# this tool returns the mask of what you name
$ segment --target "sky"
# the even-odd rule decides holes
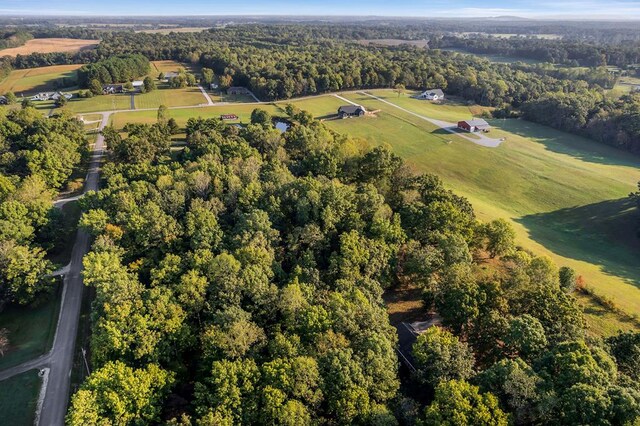
[[[373,16],[441,17],[516,16],[530,18],[622,19],[640,19],[640,0],[486,0],[404,0],[400,1],[380,0],[363,0],[359,1],[335,0],[135,0],[0,0],[0,15],[64,15],[139,16],[161,15],[166,16],[208,15],[294,15]]]

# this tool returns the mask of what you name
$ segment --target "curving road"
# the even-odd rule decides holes
[[[32,369],[38,369],[49,368],[49,375],[44,393],[41,411],[36,416],[39,420],[39,426],[63,426],[69,397],[70,377],[73,362],[78,325],[82,301],[83,285],[81,273],[83,256],[88,252],[90,239],[88,234],[79,230],[76,237],[67,274],[64,278],[62,300],[56,331],[52,348],[49,352],[35,359],[0,372],[0,380],[4,380]],[[88,173],[86,177],[84,192],[98,189],[100,168],[102,162],[104,146],[104,137],[99,134],[94,145]],[[111,112],[104,112],[99,129],[101,130],[107,125]]]

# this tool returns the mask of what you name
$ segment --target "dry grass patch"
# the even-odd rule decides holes
[[[60,38],[41,38],[27,41],[24,45],[19,47],[0,50],[0,56],[6,56],[27,55],[33,53],[73,52],[95,48],[100,42],[99,40],[78,39]]]

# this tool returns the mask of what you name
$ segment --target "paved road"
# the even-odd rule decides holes
[[[211,106],[215,105],[215,104],[209,95],[204,88],[200,85],[196,86],[198,87],[205,98],[206,98],[207,102],[207,106]]]
[[[412,111],[399,106],[379,97],[373,95],[366,92],[359,92],[357,93],[362,94],[377,100],[398,109],[429,122],[439,127],[444,130],[457,135],[474,143],[485,147],[496,148],[504,141],[500,139],[490,138],[483,134],[479,133],[474,134],[477,138],[472,137],[468,134],[460,133],[457,129],[457,124],[435,119],[418,114]]]
[[[78,230],[75,243],[72,252],[69,273],[65,276],[62,303],[57,327],[49,362],[50,372],[42,409],[39,415],[39,426],[56,426],[63,425],[69,397],[70,377],[72,366],[84,285],[82,281],[82,259],[89,249],[90,237],[85,231]],[[84,192],[98,190],[100,167],[102,162],[104,146],[104,137],[99,134],[94,145],[91,161],[85,183]],[[99,131],[107,125],[110,113],[103,113]]]
[[[32,369],[41,369],[46,367],[50,369],[41,410],[36,416],[39,420],[39,426],[63,426],[69,397],[70,378],[82,300],[83,285],[81,273],[83,256],[88,252],[90,240],[89,235],[79,229],[72,251],[71,261],[68,267],[68,272],[63,281],[63,292],[60,312],[53,344],[51,351],[35,359],[0,372],[0,380],[4,380]],[[102,161],[104,145],[104,139],[102,135],[98,135],[93,149],[91,161],[85,183],[84,192],[98,189],[100,167]],[[102,119],[99,129],[102,130],[108,122],[110,112],[102,113]]]

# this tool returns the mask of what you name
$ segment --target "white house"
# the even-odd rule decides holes
[[[141,80],[135,80],[137,81],[132,81],[132,85],[134,89],[138,89],[142,87],[144,84],[145,83]]]
[[[437,101],[443,100],[445,96],[442,90],[440,89],[429,89],[417,96],[418,99],[422,99],[426,100]]]

